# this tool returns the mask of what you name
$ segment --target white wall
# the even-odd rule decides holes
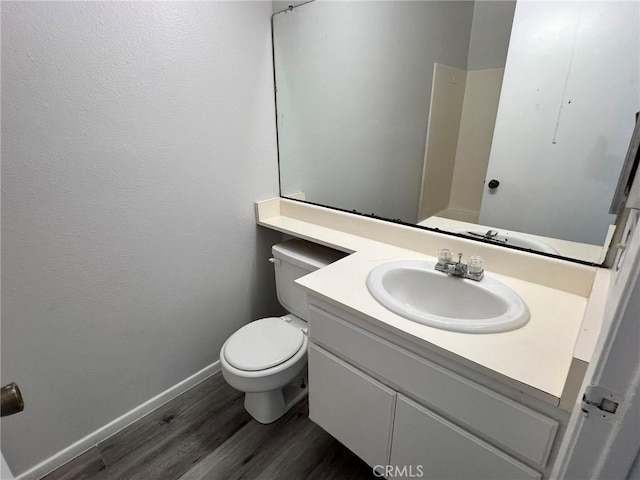
[[[27,403],[24,413],[2,419],[2,450],[13,471],[18,474],[218,359],[219,349],[228,335],[252,319],[277,312],[268,248],[279,237],[256,229],[252,201],[278,195],[270,35],[270,2],[121,3],[117,2],[2,2],[2,382],[17,381]]]
[[[635,114],[640,108],[640,59],[638,55],[640,2],[518,2],[516,9],[487,177],[499,179],[502,184],[493,195],[485,188],[481,206],[480,224],[574,241],[602,245],[613,217],[607,213],[635,123]]]
[[[424,2],[315,2],[274,17],[276,50],[281,177],[283,194],[304,191],[308,201],[414,222],[417,220],[434,62],[466,69],[473,2]]]
[[[14,477],[5,460],[4,458],[5,457],[0,454],[0,478],[4,480],[14,480]]]
[[[438,203],[439,210],[432,212],[441,216],[462,221],[477,223],[485,180],[504,69],[508,49],[515,6],[515,1],[476,0],[474,4],[473,17],[471,28],[463,106],[459,127],[454,139],[457,143],[454,154],[455,160],[450,167],[453,171],[449,181],[441,174],[432,179],[429,168],[425,169],[425,189],[422,198],[433,196],[432,190],[439,191],[447,189],[448,193],[444,206]],[[431,141],[433,125],[430,119],[428,141]]]
[[[272,12],[275,13],[280,12],[292,6],[297,6],[308,2],[310,0],[272,0]]]
[[[435,64],[433,76],[425,154],[422,190],[420,201],[419,219],[423,220],[432,216],[447,208],[450,200],[452,183],[456,161],[456,152],[459,139],[463,106],[466,95],[467,71],[441,64]]]
[[[490,69],[472,70],[467,73],[465,92],[455,159],[455,166],[451,186],[451,193],[448,206],[449,212],[448,217],[463,221],[477,223],[478,219],[491,147],[503,75],[505,68],[492,68]]]

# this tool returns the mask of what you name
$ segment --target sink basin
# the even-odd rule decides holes
[[[515,246],[517,247],[529,249],[534,251],[555,254],[560,254],[557,250],[542,241],[524,234],[520,234],[508,232],[509,233],[499,234],[494,237],[485,237],[487,230],[475,230],[467,228],[461,228],[456,230],[456,233],[461,233],[466,234],[474,238],[480,237],[498,244]]]
[[[496,333],[514,330],[526,325],[530,316],[527,306],[517,293],[497,280],[486,276],[480,282],[449,276],[434,269],[436,262],[421,260],[403,260],[382,264],[372,269],[367,278],[367,287],[372,296],[387,309],[409,320],[440,329],[466,333]]]

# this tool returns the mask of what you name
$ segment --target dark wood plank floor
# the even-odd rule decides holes
[[[277,479],[288,480],[365,479],[376,478],[368,466],[319,427],[308,419],[308,404],[306,400],[301,402],[277,422],[269,425],[261,425],[251,418],[243,408],[243,394],[230,388],[218,373],[45,477],[46,480],[156,480]]]

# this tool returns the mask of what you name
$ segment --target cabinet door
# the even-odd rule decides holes
[[[349,361],[366,368],[410,395],[418,401],[431,406],[445,416],[482,434],[501,448],[521,455],[543,468],[546,464],[559,426],[557,421],[522,405],[471,380],[407,351],[353,325],[343,319],[310,305],[310,329],[312,341],[329,346],[331,350]]]
[[[325,351],[312,344],[309,349],[309,418],[316,423],[351,450],[371,466],[388,464],[393,416],[396,393],[383,385]]]
[[[424,479],[452,480],[477,479],[495,480],[540,479],[541,474],[532,469],[431,411],[398,394],[395,416],[390,464],[399,471],[422,471]]]

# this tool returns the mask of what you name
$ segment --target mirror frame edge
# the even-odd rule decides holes
[[[575,258],[567,257],[550,253],[537,251],[512,245],[497,244],[494,242],[480,238],[476,238],[460,233],[447,231],[436,228],[418,225],[410,223],[397,219],[391,219],[371,214],[362,213],[355,210],[348,210],[337,207],[330,206],[284,196],[280,193],[279,198],[336,211],[344,213],[404,226],[416,229],[464,239],[508,249],[530,253],[542,256],[571,262],[591,267],[606,268],[603,264]]]
[[[279,14],[286,13],[302,6],[315,2],[315,0],[308,0],[296,5],[290,4],[287,8],[272,13],[270,20],[271,26],[271,38],[272,68],[274,87],[274,98],[276,133],[276,148],[278,172],[278,181],[279,197],[285,199],[347,213],[401,225],[492,245],[496,245],[500,247],[534,254],[566,261],[592,267],[611,269],[618,251],[624,228],[629,212],[624,206],[628,193],[637,171],[640,160],[640,111],[636,115],[636,122],[626,157],[612,202],[610,213],[616,215],[614,232],[608,244],[601,247],[607,250],[602,262],[600,263],[519,247],[512,245],[504,245],[480,238],[476,238],[460,233],[408,223],[398,219],[390,219],[371,214],[324,205],[304,200],[290,198],[283,195],[282,190],[280,155],[280,142],[278,124],[277,89],[275,59],[275,41],[274,17]]]

